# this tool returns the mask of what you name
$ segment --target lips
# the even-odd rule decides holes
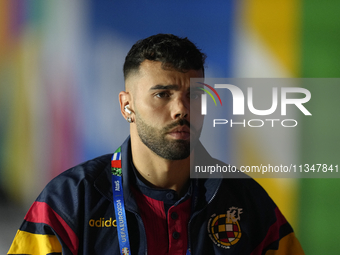
[[[169,132],[168,133],[169,135],[175,139],[177,139],[186,140],[190,138],[190,128],[186,126],[180,126],[175,128]]]

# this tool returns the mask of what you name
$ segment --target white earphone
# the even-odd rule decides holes
[[[129,106],[129,104],[125,106],[124,109],[128,114],[131,114],[132,113],[130,109],[128,108]]]

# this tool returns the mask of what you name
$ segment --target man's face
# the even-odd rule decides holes
[[[203,119],[200,114],[191,119],[190,124],[190,100],[192,107],[195,105],[195,109],[200,109],[200,92],[190,94],[190,78],[203,78],[203,71],[191,70],[184,72],[180,72],[173,69],[162,69],[161,62],[155,61],[144,61],[140,67],[139,73],[134,76],[130,81],[133,106],[135,114],[135,127],[140,139],[148,148],[161,157],[170,160],[179,160],[187,158],[190,154],[190,141],[195,144],[198,140],[201,132]]]

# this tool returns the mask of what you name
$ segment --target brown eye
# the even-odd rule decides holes
[[[166,98],[170,96],[168,92],[160,92],[156,94],[156,97],[161,98]]]

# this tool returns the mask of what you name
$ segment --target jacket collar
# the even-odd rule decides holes
[[[138,208],[130,188],[130,185],[132,182],[131,178],[134,176],[130,165],[131,159],[131,150],[130,135],[124,142],[121,146],[122,179],[124,196],[125,204],[127,210],[135,212],[138,212]],[[95,181],[94,184],[96,188],[104,197],[113,202],[112,182],[111,167],[111,162],[109,162],[101,173]],[[207,179],[199,179],[199,196],[202,203],[206,204],[213,198],[217,191],[220,185],[222,180],[219,178],[211,178]],[[203,160],[213,161],[215,160],[209,154],[200,142],[195,149],[200,151],[199,155],[205,155]]]
[[[131,150],[130,145],[130,135],[124,142],[121,146],[121,153],[122,175],[122,179],[123,189],[125,204],[126,209],[130,211],[137,211],[138,208],[133,198],[129,185],[131,177],[130,161]],[[113,203],[112,180],[111,167],[111,163],[112,153],[110,159],[110,160],[104,169],[97,178],[94,182],[95,188],[107,199]]]
[[[199,189],[201,197],[200,196],[201,200],[203,195],[206,198],[201,201],[203,205],[209,203],[213,198],[217,192],[221,184],[222,180],[222,178],[199,178]],[[194,165],[215,165],[216,163],[216,159],[212,158],[200,141],[196,146],[195,149],[195,155],[200,155],[196,157],[194,161]]]

